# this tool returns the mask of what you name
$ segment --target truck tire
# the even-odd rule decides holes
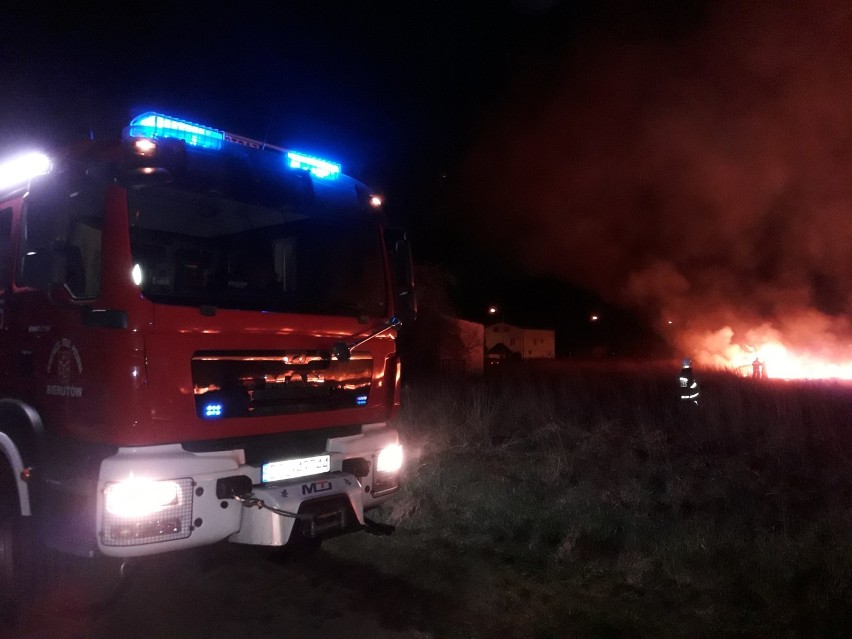
[[[47,600],[55,609],[67,612],[91,612],[103,609],[122,594],[131,574],[128,562],[107,558],[86,559],[67,555],[40,546],[36,549],[36,532],[32,522],[21,516],[14,476],[11,466],[0,455],[0,627],[17,625],[23,615],[30,615],[29,601]]]
[[[23,537],[21,527],[22,523],[11,468],[0,455],[0,625],[5,624],[14,625],[20,611],[22,592],[25,583],[23,571]]]

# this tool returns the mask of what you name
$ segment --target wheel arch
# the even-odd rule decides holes
[[[2,399],[0,403],[0,474],[0,491],[11,490],[17,497],[21,515],[28,516],[32,515],[30,488],[24,477],[24,470],[38,463],[44,439],[44,428],[40,416],[33,408],[18,400]]]

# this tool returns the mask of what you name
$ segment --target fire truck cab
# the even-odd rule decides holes
[[[134,118],[116,140],[92,141],[46,155],[35,153],[0,162],[0,609],[19,579],[24,523],[47,548],[82,557],[138,557],[226,541],[275,547],[360,530],[371,525],[363,513],[385,502],[399,488],[403,454],[397,433],[388,423],[399,407],[400,360],[396,348],[397,316],[413,304],[406,240],[385,229],[378,200],[364,184],[342,173],[340,165],[166,115],[149,111]]]

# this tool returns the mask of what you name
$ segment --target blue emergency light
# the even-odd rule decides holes
[[[232,142],[245,147],[282,153],[286,157],[285,165],[292,169],[309,171],[313,176],[323,179],[336,179],[341,173],[342,168],[340,164],[289,150],[245,137],[239,136],[217,129],[171,116],[153,112],[145,112],[131,120],[128,131],[129,136],[135,138],[171,138],[185,141],[189,145],[204,149],[217,150],[222,149],[225,142]]]
[[[204,416],[207,418],[217,418],[222,416],[223,412],[223,405],[220,403],[209,403],[204,408]]]
[[[131,137],[158,138],[171,138],[184,140],[187,144],[201,148],[212,149],[220,149],[225,138],[223,131],[201,125],[184,120],[152,112],[146,112],[131,120],[129,133]]]
[[[317,177],[322,178],[335,178],[341,173],[341,166],[335,163],[291,151],[286,153],[290,168],[307,170]]]

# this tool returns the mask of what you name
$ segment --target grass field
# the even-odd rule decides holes
[[[703,389],[699,407],[678,405],[677,369],[599,364],[553,364],[507,368],[483,379],[416,380],[406,384],[404,409],[397,421],[408,451],[407,482],[401,494],[378,517],[399,527],[371,563],[430,594],[420,601],[401,604],[419,625],[442,637],[852,637],[852,387],[833,383],[758,382],[720,373],[696,372]],[[344,544],[365,543],[356,535]]]

